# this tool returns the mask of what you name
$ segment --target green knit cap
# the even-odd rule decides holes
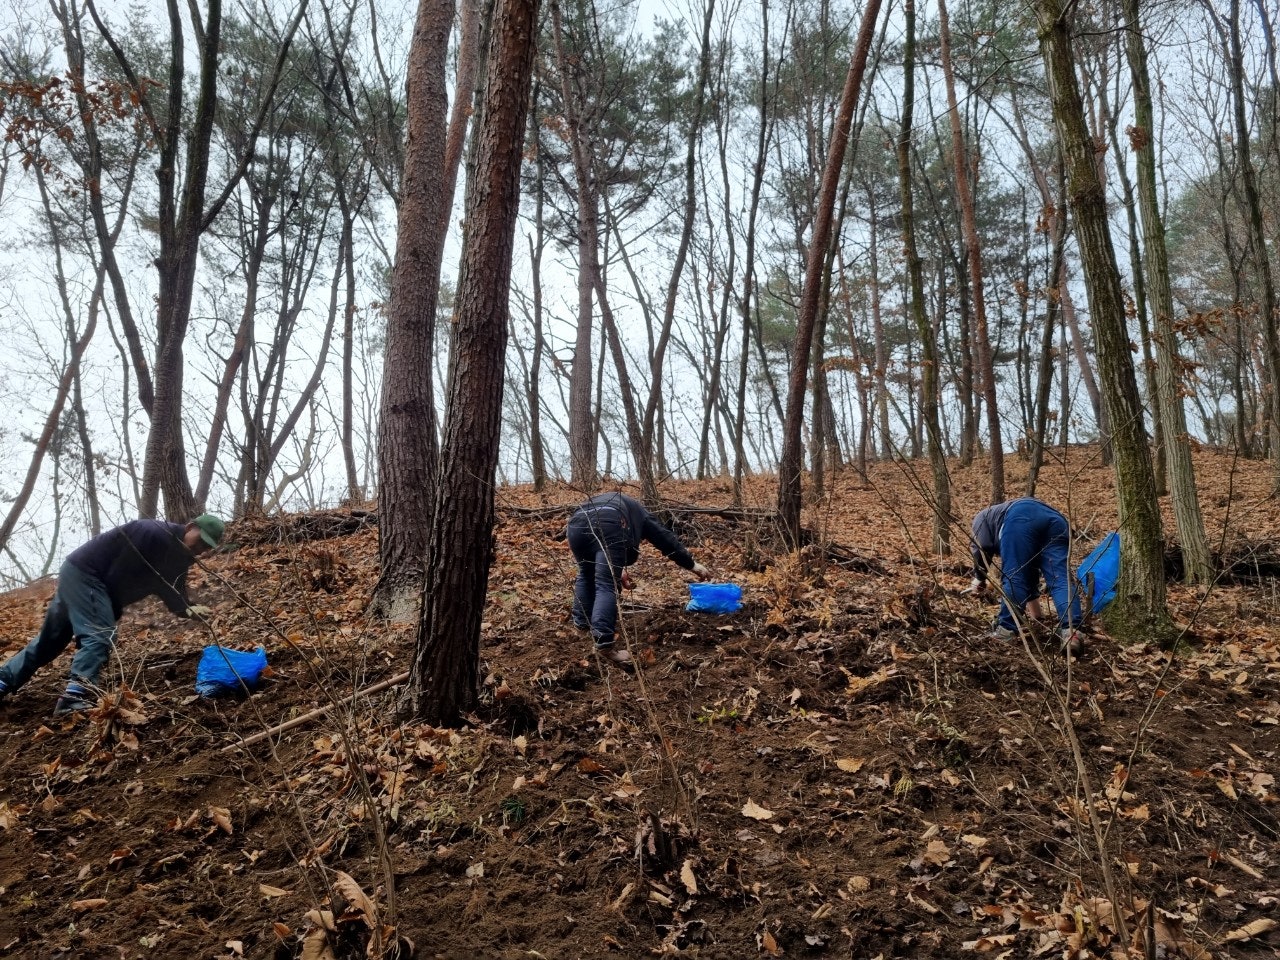
[[[225,523],[219,518],[211,514],[203,514],[195,518],[192,522],[200,531],[202,540],[211,548],[217,548],[222,540],[225,529]]]

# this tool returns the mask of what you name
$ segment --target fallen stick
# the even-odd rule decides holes
[[[379,692],[402,683],[407,680],[410,674],[406,672],[358,691],[340,701],[311,711],[295,718],[254,734],[235,743],[227,745],[218,751],[222,753],[249,746],[276,734],[284,732],[307,723],[323,715],[336,708],[352,702],[359,697]]]

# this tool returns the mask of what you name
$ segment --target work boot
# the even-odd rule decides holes
[[[1084,639],[1077,629],[1070,627],[1060,629],[1059,634],[1062,652],[1069,657],[1078,658],[1083,655],[1085,647]]]
[[[600,656],[607,661],[627,669],[633,665],[633,660],[632,656],[628,650],[615,648],[614,646],[604,646],[596,648]]]

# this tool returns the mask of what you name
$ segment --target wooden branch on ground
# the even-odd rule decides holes
[[[345,706],[360,697],[370,695],[400,684],[406,681],[410,674],[406,672],[358,691],[337,702],[314,710],[295,718],[249,736],[236,743],[230,744],[220,749],[219,753],[225,753],[257,743],[267,738],[287,731],[310,722],[338,707]]]

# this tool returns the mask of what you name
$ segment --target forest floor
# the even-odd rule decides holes
[[[414,635],[364,618],[376,571],[377,527],[348,512],[231,524],[227,548],[191,574],[193,596],[214,609],[210,628],[176,619],[151,600],[126,612],[114,673],[126,692],[84,717],[50,718],[69,663],[64,655],[0,709],[0,958],[331,958],[379,955],[370,931],[425,958],[790,957],[1280,957],[1280,599],[1274,578],[1231,578],[1205,592],[1170,584],[1170,609],[1188,633],[1176,656],[1147,645],[1120,647],[1092,623],[1086,656],[1068,663],[1048,641],[1007,644],[984,637],[995,608],[967,594],[966,522],[988,497],[987,463],[953,469],[957,554],[931,557],[923,464],[878,463],[867,480],[843,471],[804,516],[817,542],[797,555],[777,551],[768,527],[749,514],[677,511],[679,531],[699,559],[746,590],[743,610],[724,617],[685,613],[687,575],[646,547],[624,606],[623,632],[642,667],[634,675],[601,664],[567,619],[573,568],[562,534],[573,490],[500,489],[496,555],[482,640],[483,704],[463,730],[397,722],[393,688],[249,747],[239,740],[409,669]],[[1196,459],[1207,527],[1224,557],[1275,556],[1280,520],[1267,465],[1205,450]],[[1084,552],[1116,523],[1110,472],[1086,446],[1047,466],[1039,495],[1070,512]],[[271,673],[247,700],[202,700],[192,689],[202,646],[213,641],[242,649],[266,646]],[[37,628],[52,582],[0,596],[0,655],[17,650]],[[720,509],[730,502],[727,482],[667,485],[670,504]],[[774,486],[753,480],[747,507],[769,512]],[[1009,491],[1021,490],[1026,464],[1010,457]]]

